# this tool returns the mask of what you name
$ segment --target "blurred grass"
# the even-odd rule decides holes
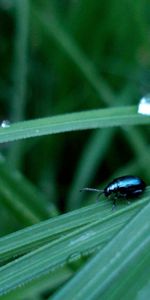
[[[149,117],[137,116],[137,105],[143,95],[149,93],[150,85],[150,64],[149,15],[150,3],[140,0],[130,3],[110,0],[106,2],[93,0],[67,1],[52,0],[38,1],[0,0],[0,56],[1,60],[0,79],[0,120],[10,120],[10,128],[0,128],[1,153],[0,160],[0,208],[1,212],[0,227],[1,244],[7,241],[7,252],[20,256],[29,277],[31,271],[33,280],[25,285],[26,279],[21,271],[22,286],[8,278],[7,268],[18,272],[17,261],[11,256],[6,257],[12,260],[0,268],[0,278],[5,272],[6,283],[17,288],[1,298],[8,299],[40,299],[53,298],[54,291],[57,300],[57,289],[76,273],[86,262],[91,254],[82,255],[86,246],[87,254],[93,246],[93,256],[102,254],[94,246],[106,242],[106,255],[107,251],[108,235],[111,240],[118,221],[122,224],[127,217],[134,218],[129,214],[136,206],[140,209],[140,201],[129,208],[121,204],[112,219],[111,202],[102,199],[98,207],[86,206],[96,201],[94,196],[77,192],[84,186],[103,187],[112,178],[126,174],[140,175],[149,186],[150,180],[149,165],[150,161],[149,128]],[[82,237],[92,230],[95,222],[108,215],[108,226],[103,223],[104,229],[103,236],[95,235],[95,240],[89,239],[89,245]],[[48,248],[50,241],[56,243],[57,257],[65,266],[58,263],[58,268],[46,274],[46,262],[52,250]],[[36,251],[41,253],[40,262],[44,272],[42,276],[38,278],[32,272],[28,255],[34,260]],[[128,291],[133,300],[139,288],[132,283],[140,276],[138,267],[128,282]],[[80,236],[82,242],[77,252],[74,247],[66,249],[69,241],[76,246],[78,241],[75,236],[75,230],[82,230],[85,225],[84,234]],[[146,233],[136,245],[138,255],[133,257],[137,263],[142,256],[140,245],[146,241]],[[147,295],[148,285],[143,288],[143,279],[150,276],[148,271],[141,279],[139,286],[142,295]],[[149,188],[142,198],[144,208],[149,200]],[[121,284],[117,295],[125,300],[123,289],[126,287]],[[46,224],[53,224],[52,216],[56,218],[48,236]],[[65,250],[68,255],[74,256],[73,263],[64,256]],[[34,266],[40,276],[40,266],[38,261]],[[69,210],[73,210],[70,215],[58,216]],[[48,251],[45,257],[41,247],[47,247]],[[91,131],[77,131],[76,130],[98,128]],[[150,251],[147,243],[144,251]],[[122,272],[122,283],[126,274]],[[1,289],[5,291],[7,286],[3,285]],[[115,270],[111,270],[113,280]],[[20,246],[17,247],[17,235]],[[59,232],[59,221],[62,227]],[[26,137],[32,138],[18,141]],[[127,272],[130,267],[126,264]],[[140,220],[137,223],[140,229]],[[24,239],[26,234],[29,240]],[[146,263],[150,263],[148,257]],[[81,285],[84,281],[82,276]]]
[[[28,60],[28,43],[29,21],[29,14],[30,8],[28,0],[19,1],[15,0],[15,27],[16,29],[14,39],[13,60],[12,77],[13,83],[12,100],[10,114],[10,120],[13,122],[19,121],[24,119],[26,114],[25,112],[26,108],[26,102],[27,82]],[[18,168],[21,162],[21,157],[22,153],[21,148],[23,147],[23,143],[18,143],[10,147],[9,154],[9,159],[11,162],[11,164]]]

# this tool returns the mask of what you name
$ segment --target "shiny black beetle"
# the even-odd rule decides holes
[[[144,181],[139,177],[130,175],[126,175],[126,176],[119,177],[110,182],[103,190],[91,188],[84,188],[80,190],[83,191],[88,191],[97,192],[99,197],[102,193],[103,194],[107,197],[109,197],[110,196],[113,200],[113,206],[117,205],[116,204],[116,200],[119,199],[126,199],[124,200],[132,199],[136,198],[144,192],[146,185]]]

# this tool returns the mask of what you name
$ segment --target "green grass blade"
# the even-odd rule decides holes
[[[9,300],[16,299],[14,300],[27,299],[37,299],[37,295],[40,294],[45,293],[45,290],[50,291],[57,288],[57,287],[61,285],[72,276],[74,272],[72,271],[70,267],[64,267],[54,272],[47,274],[39,278],[36,278],[30,282],[25,285],[21,286],[18,288],[14,290],[13,290],[5,295],[2,296],[2,299],[5,300]]]
[[[144,272],[145,283],[149,281],[150,271],[149,265],[150,257],[150,238],[149,234],[150,226],[149,220],[150,208],[150,204],[148,204],[114,237],[112,241],[97,254],[68,284],[52,297],[50,299],[56,300],[63,299],[74,299],[79,300],[87,299],[91,300],[102,299],[124,299],[129,299],[128,296],[137,295],[141,288],[141,280],[138,280],[140,276]],[[134,274],[136,274],[136,279],[134,278]],[[140,282],[139,286],[137,282]]]
[[[2,262],[13,257],[32,250],[32,249],[44,244],[65,234],[69,231],[86,225],[98,220],[103,221],[108,218],[108,220],[112,217],[111,204],[104,199],[99,205],[95,204],[60,216],[51,219],[18,231],[8,235],[0,239],[0,261]],[[146,194],[142,201],[135,203],[128,207],[125,207],[125,210],[137,211],[142,206],[148,201],[147,195]],[[122,213],[120,210],[118,213]],[[119,210],[119,204],[118,207]]]
[[[11,115],[11,119],[16,121],[21,120],[24,118],[24,113],[26,97],[27,73],[27,61],[28,43],[29,21],[29,1],[27,0],[23,0],[20,4],[20,0],[15,0],[15,12],[16,30],[14,44],[14,52],[13,75],[13,80],[14,84],[13,91],[13,97]]]
[[[111,214],[110,216],[104,219],[95,221],[94,223],[86,225],[82,228],[80,228],[58,239],[49,243],[30,253],[7,264],[0,268],[0,295],[1,295],[22,285],[37,277],[42,276],[51,271],[51,272],[55,270],[63,265],[70,263],[70,259],[72,262],[72,257],[78,256],[79,258],[83,255],[88,255],[97,249],[103,247],[103,244],[109,241],[118,231],[122,227],[137,213],[137,208],[140,209],[139,203],[136,203],[130,206],[127,206],[123,209]],[[141,201],[146,207],[146,197],[145,200]]]
[[[68,210],[76,209],[82,205],[82,201],[84,197],[85,193],[78,193],[78,189],[84,187],[88,186],[88,185],[90,181],[95,175],[103,159],[109,144],[111,143],[114,131],[114,129],[109,129],[101,131],[99,130],[93,133],[87,144],[86,144],[77,166],[77,170],[75,172],[73,181],[70,190],[67,201],[67,206]]]
[[[51,8],[51,14],[50,16],[45,14],[40,13],[34,8],[33,7],[32,14],[33,12],[33,16],[39,23],[40,27],[44,29],[48,36],[48,37],[53,38],[56,43],[58,43],[58,45],[67,55],[75,64],[86,79],[94,89],[97,93],[99,97],[104,99],[105,103],[110,104],[111,104],[114,99],[114,95],[112,94],[111,90],[107,84],[101,77],[96,70],[96,69],[90,60],[86,56],[82,51],[75,41],[72,36],[67,33],[63,28],[62,24],[58,19],[56,16],[53,8]]]
[[[14,42],[14,51],[13,74],[13,93],[11,107],[11,112],[10,119],[12,122],[16,122],[21,121],[25,119],[25,109],[27,97],[26,98],[27,82],[28,56],[27,51],[28,53],[28,43],[29,21],[29,1],[27,0],[20,1],[16,0],[14,4],[15,4],[15,28],[16,30]],[[18,143],[11,146],[9,152],[9,160],[16,166],[14,167],[19,167],[21,163],[22,155],[22,150],[23,144]]]
[[[0,239],[0,260],[1,262],[12,257],[31,250],[34,247],[44,244],[53,238],[54,236],[55,238],[63,233],[63,234],[69,230],[78,228],[78,227],[82,226],[99,219],[99,218],[106,217],[110,212],[110,206],[104,211],[103,207],[105,207],[104,201],[99,205],[95,204],[66,214],[47,220],[40,223],[24,229],[18,231],[4,237]]]
[[[33,120],[21,122],[14,124],[7,128],[0,128],[0,143],[5,142],[19,140],[25,138],[47,135],[48,134],[52,134],[66,132],[76,130],[83,130],[88,129],[109,127],[114,126],[118,126],[148,124],[150,123],[150,117],[137,114],[137,106],[129,106],[127,107],[122,107],[110,108],[88,111],[73,113],[62,115]]]

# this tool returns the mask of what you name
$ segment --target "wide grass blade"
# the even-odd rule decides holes
[[[55,240],[50,242],[49,243],[47,239],[47,244],[34,250],[30,253],[23,256],[5,265],[0,268],[0,293],[1,295],[30,281],[37,277],[45,275],[47,272],[51,272],[55,270],[60,267],[69,263],[73,260],[85,256],[89,255],[98,248],[102,248],[123,226],[138,212],[141,206],[139,205],[141,204],[145,206],[148,200],[146,197],[145,200],[136,203],[130,206],[127,206],[123,209],[115,212],[111,212],[110,216],[101,218],[80,228],[76,229],[69,233],[65,234],[61,232],[62,237],[55,238]],[[11,251],[12,246],[9,249],[9,244],[7,244],[7,250]],[[13,243],[18,240],[13,237]],[[1,248],[2,250],[4,238],[3,238]],[[68,224],[63,224],[67,227]],[[31,241],[33,239],[30,235]],[[58,217],[59,222],[60,217]]]
[[[136,125],[145,125],[150,123],[150,117],[137,114],[137,106],[129,106],[127,107],[121,107],[101,109],[96,110],[73,113],[68,114],[49,117],[46,118],[20,122],[12,124],[7,128],[0,128],[0,143],[5,142],[18,140],[26,138],[40,136],[57,133],[68,132],[76,130],[81,130],[97,128],[102,128],[115,126]]]
[[[33,280],[24,285],[23,285],[16,289],[0,297],[4,300],[9,300],[16,299],[14,300],[27,299],[42,299],[38,297],[38,294],[44,294],[46,290],[47,291],[52,291],[60,286],[74,274],[74,271],[68,266],[47,274],[39,278],[36,278]]]
[[[91,205],[87,207],[68,213],[34,225],[18,231],[8,235],[0,239],[0,259],[1,263],[6,260],[26,252],[30,251],[34,248],[36,248],[62,236],[67,234],[68,232],[92,223],[99,220],[102,222],[111,219],[115,216],[114,212],[112,215],[111,204],[105,201],[107,200],[101,200],[100,204]],[[147,195],[142,200],[135,203],[130,206],[123,208],[127,211],[131,211],[133,214],[141,208],[149,199]],[[122,215],[122,210],[116,212]],[[119,204],[117,209],[119,210]]]
[[[149,266],[150,258],[150,238],[149,234],[150,228],[149,218],[150,210],[150,204],[147,204],[119,233],[92,259],[68,284],[52,297],[48,298],[53,300],[66,299],[74,299],[79,300],[87,299],[91,300],[102,299],[130,299],[138,295],[144,282],[144,285],[149,282],[150,270]]]

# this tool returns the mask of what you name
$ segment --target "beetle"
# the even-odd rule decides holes
[[[104,194],[107,198],[110,197],[113,199],[113,207],[117,206],[116,205],[116,200],[119,199],[124,199],[126,200],[131,199],[135,199],[145,191],[146,185],[144,181],[139,177],[131,175],[128,175],[124,176],[116,178],[106,185],[106,186],[103,190],[92,188],[84,188],[79,191],[89,191],[96,192],[98,193],[98,197],[102,194]]]

